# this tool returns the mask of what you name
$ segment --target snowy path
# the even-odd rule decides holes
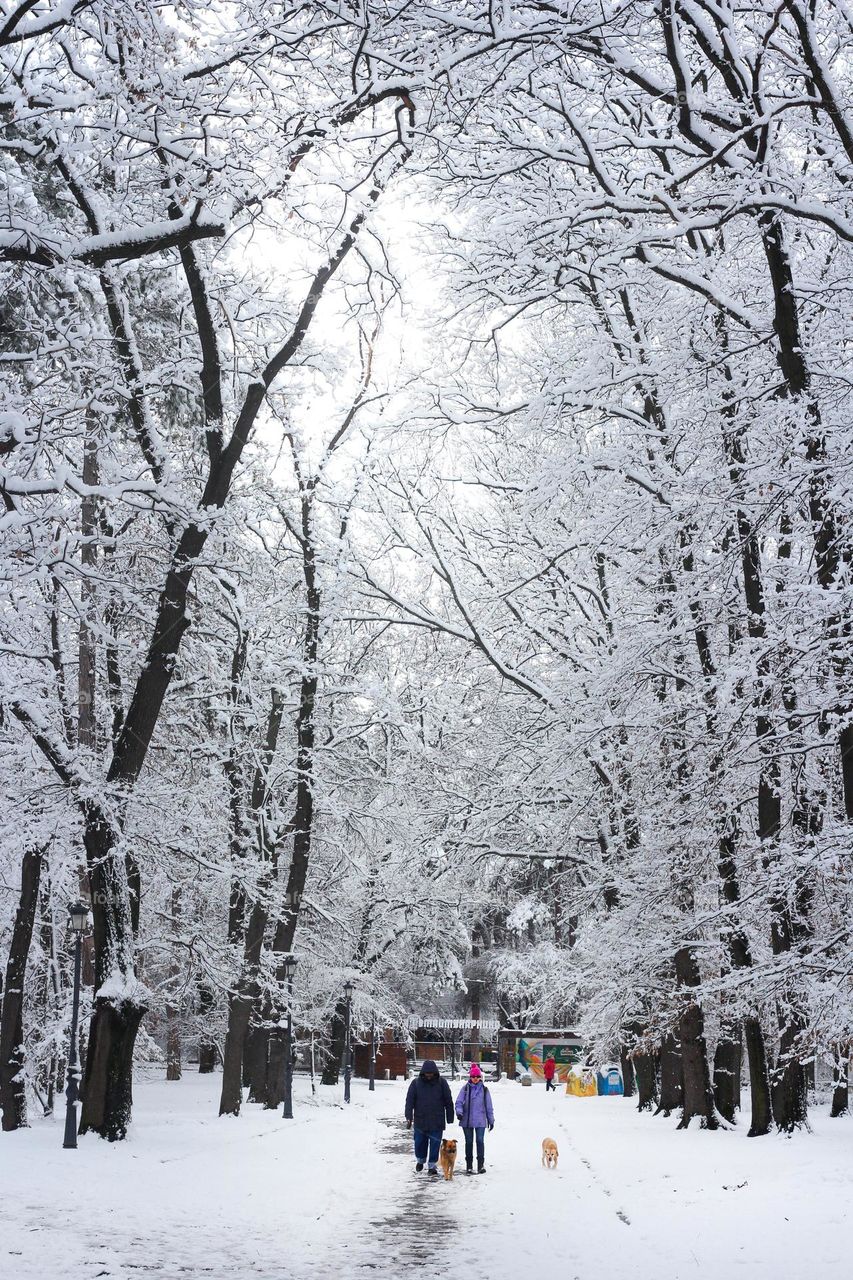
[[[452,1242],[456,1229],[455,1206],[435,1193],[440,1190],[434,1179],[427,1183],[424,1175],[407,1177],[412,1171],[412,1138],[400,1117],[382,1117],[389,1133],[381,1151],[393,1158],[400,1175],[400,1182],[390,1206],[379,1206],[379,1212],[361,1229],[360,1238],[366,1261],[360,1265],[365,1272],[378,1271],[382,1274],[404,1275],[433,1261],[437,1250]]]
[[[87,1138],[76,1152],[63,1152],[61,1116],[17,1134],[0,1135],[0,1280],[61,1280],[82,1275],[113,1280],[264,1277],[268,1280],[352,1280],[373,1276],[412,1280],[417,1276],[558,1273],[563,1280],[716,1280],[723,1271],[748,1280],[793,1280],[824,1272],[846,1275],[853,1244],[853,1123],[815,1115],[813,1134],[750,1141],[743,1133],[676,1133],[673,1121],[641,1116],[623,1099],[577,1099],[503,1082],[493,1088],[498,1126],[487,1141],[485,1177],[458,1175],[450,1185],[414,1173],[409,1135],[401,1122],[403,1084],[381,1084],[372,1096],[356,1081],[351,1108],[341,1106],[338,1091],[320,1090],[314,1101],[300,1079],[292,1123],[249,1106],[238,1121],[216,1118],[217,1078],[189,1075],[179,1084],[141,1082],[132,1139],[112,1147]],[[550,1173],[539,1165],[542,1137],[555,1137],[560,1149],[559,1169]]]

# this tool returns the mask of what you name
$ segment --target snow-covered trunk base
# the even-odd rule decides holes
[[[123,1139],[126,1135],[132,1112],[132,1065],[134,1045],[140,1024],[146,1007],[131,998],[120,999],[97,997],[92,1015],[82,1092],[83,1103],[79,1133],[95,1132],[110,1141]]]
[[[724,1118],[731,1123],[735,1122],[737,1112],[740,1108],[740,1083],[742,1059],[742,1038],[740,1026],[727,1025],[723,1027],[714,1055],[713,1080],[714,1101],[717,1109]]]

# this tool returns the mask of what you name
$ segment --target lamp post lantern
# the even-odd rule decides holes
[[[348,981],[344,984],[345,1006],[345,1036],[344,1089],[344,1100],[346,1104],[350,1104],[351,1082],[351,1014],[352,999],[354,988],[352,982]]]
[[[77,1111],[76,1104],[79,1096],[78,1081],[77,1034],[81,973],[82,937],[88,921],[88,909],[84,903],[77,901],[69,906],[69,920],[75,936],[73,996],[70,1041],[67,1070],[66,1107],[66,1115],[63,1148],[68,1149],[77,1149]]]
[[[297,962],[296,957],[290,955],[285,959],[283,967],[288,986],[288,1001],[285,1054],[285,1078],[284,1087],[283,1118],[293,1118],[292,1095],[293,1063],[292,1024],[292,1002],[293,980]]]

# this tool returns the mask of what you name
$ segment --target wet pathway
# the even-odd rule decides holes
[[[381,1117],[385,1137],[379,1150],[398,1164],[400,1171],[400,1193],[394,1203],[371,1219],[369,1233],[364,1239],[365,1251],[373,1256],[358,1266],[358,1274],[377,1274],[401,1277],[420,1271],[424,1265],[434,1262],[437,1254],[450,1244],[456,1231],[456,1218],[447,1194],[456,1188],[446,1186],[444,1179],[415,1173],[412,1152],[412,1137],[401,1118]]]

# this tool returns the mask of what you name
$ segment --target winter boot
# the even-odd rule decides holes
[[[436,1166],[431,1165],[428,1169],[428,1175],[438,1177],[438,1170]]]
[[[466,1160],[466,1172],[469,1176],[473,1174],[473,1160]]]
[[[485,1174],[486,1170],[484,1163],[484,1161],[478,1161],[478,1171],[477,1169],[478,1174]]]
[[[424,1167],[423,1161],[418,1161],[415,1166],[416,1172],[421,1172]]]

